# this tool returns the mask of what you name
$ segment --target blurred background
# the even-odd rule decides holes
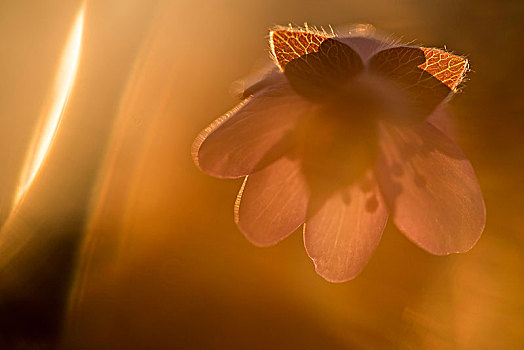
[[[519,349],[524,347],[523,215],[522,206],[524,160],[523,67],[524,2],[520,1],[396,1],[172,0],[3,0],[0,4],[0,322],[0,349],[496,349]],[[372,260],[357,279],[343,284],[330,284],[317,275],[297,232],[276,246],[262,249],[251,245],[235,227],[232,207],[242,180],[219,180],[201,173],[192,162],[189,149],[198,132],[237,103],[230,84],[269,62],[267,39],[268,27],[290,23],[301,25],[304,21],[319,26],[370,23],[383,32],[430,47],[444,47],[469,57],[472,70],[462,92],[452,102],[461,147],[472,162],[483,191],[487,208],[487,227],[478,244],[468,253],[436,258],[417,248],[389,223]]]

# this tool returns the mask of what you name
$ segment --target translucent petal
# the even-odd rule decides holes
[[[430,123],[425,122],[417,126],[403,127],[382,124],[380,130],[382,157],[378,164],[376,172],[379,183],[396,225],[409,238],[418,245],[433,254],[441,255],[469,251],[479,238],[485,225],[485,208],[481,192],[472,167],[456,144]]]
[[[300,117],[305,114],[310,107],[309,103],[295,93],[286,82],[265,87],[231,111],[214,122],[197,137],[193,145],[193,157],[195,162],[204,172],[218,177],[233,178],[248,175],[262,168],[281,156],[290,148],[293,142],[289,135],[294,129]]]
[[[436,49],[401,46],[378,51],[369,61],[369,69],[395,82],[401,89],[407,93],[420,120],[424,119],[443,101],[453,92],[457,89],[464,76],[468,66],[468,61],[464,58]]]
[[[251,242],[259,246],[267,246],[275,244],[286,237],[300,226],[305,220],[308,201],[308,190],[297,159],[283,157],[264,169],[247,177],[237,198],[237,203],[235,207],[235,219],[240,229]]]
[[[369,172],[365,179],[354,183],[344,190],[340,191],[321,203],[312,205],[320,208],[307,218],[304,228],[304,243],[309,256],[313,259],[317,272],[326,279],[333,282],[342,282],[352,279],[357,276],[367,263],[379,242],[387,220],[387,209],[376,184]]]
[[[284,28],[272,30],[270,33],[270,37],[269,41],[272,54],[275,59],[278,66],[283,70],[289,62],[302,56],[310,53],[317,52],[321,43],[330,37],[327,34],[304,29]]]

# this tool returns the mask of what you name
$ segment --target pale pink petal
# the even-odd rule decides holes
[[[324,202],[314,206],[321,208],[312,213],[307,219],[304,228],[304,241],[307,252],[314,262],[316,271],[327,280],[333,282],[341,282],[349,280],[357,276],[367,263],[379,242],[387,220],[387,209],[375,182],[368,173],[366,180],[354,183],[343,191],[337,192]]]
[[[196,163],[204,172],[218,177],[233,178],[248,175],[270,163],[279,157],[291,147],[292,139],[286,137],[295,127],[299,119],[310,108],[310,104],[296,94],[288,84],[285,82],[265,87],[241,104],[231,112],[218,119],[198,136],[193,145],[193,157]]]
[[[429,122],[424,122],[417,126],[403,127],[382,124],[380,130],[382,157],[378,164],[376,173],[384,196],[391,211],[394,222],[401,231],[416,244],[433,254],[442,255],[468,251],[479,239],[485,224],[485,208],[481,192],[471,165],[457,145]]]
[[[247,177],[239,193],[235,207],[235,219],[240,229],[251,242],[259,246],[267,246],[275,244],[286,237],[299,227],[305,220],[308,201],[308,189],[300,168],[299,160],[295,158],[282,157],[267,167]]]

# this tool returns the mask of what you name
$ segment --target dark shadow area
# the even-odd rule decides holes
[[[327,39],[320,44],[317,52],[312,52],[291,60],[284,68],[284,73],[290,84],[295,90],[299,94],[309,100],[321,103],[334,98],[343,97],[344,93],[344,86],[359,73],[363,70],[364,66],[362,61],[358,53],[348,46],[334,39]]]
[[[423,68],[438,64],[435,62],[429,62],[428,58],[422,49],[414,47],[406,47],[402,46],[383,50],[377,53],[370,59],[369,66],[369,70],[396,83],[409,99],[404,102],[412,104],[408,115],[394,115],[393,123],[409,124],[424,121],[430,114],[452,91],[448,86]],[[442,62],[445,66],[448,62]],[[461,75],[454,79],[460,79]],[[454,77],[446,77],[450,80]],[[439,69],[444,67],[440,66]]]
[[[38,255],[38,259],[31,261],[33,266],[29,274],[20,277],[15,286],[12,286],[8,292],[3,291],[0,303],[0,349],[54,349],[57,345],[62,330],[62,326],[67,307],[69,289],[76,262],[76,256],[82,224],[79,222],[75,224],[71,223],[66,227],[56,227],[49,225],[38,230],[37,235],[47,236],[50,231],[55,233],[60,232],[56,238],[50,240],[36,252],[30,248],[26,249],[24,257]],[[25,262],[19,261],[12,261],[15,268]]]

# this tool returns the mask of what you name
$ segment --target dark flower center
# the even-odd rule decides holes
[[[292,88],[315,106],[310,114],[304,117],[297,131],[299,150],[302,161],[302,168],[313,196],[326,198],[358,181],[362,181],[366,172],[373,167],[379,151],[377,121],[382,120],[394,123],[418,123],[426,119],[434,108],[450,93],[450,88],[428,73],[421,69],[426,60],[423,50],[411,47],[399,47],[380,51],[371,58],[366,67],[358,53],[349,46],[334,39],[326,39],[320,44],[318,51],[303,55],[288,62],[284,69],[284,73]]]

